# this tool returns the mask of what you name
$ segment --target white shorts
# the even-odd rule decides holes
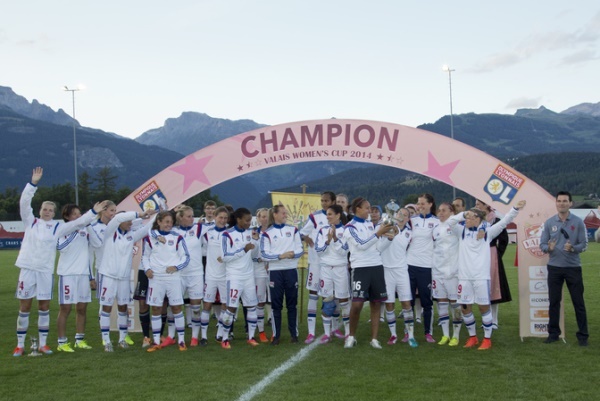
[[[458,279],[457,298],[457,303],[462,304],[490,305],[490,280],[464,280]]]
[[[217,280],[208,279],[205,281],[204,292],[204,301],[209,303],[213,303],[216,301],[217,293],[219,294],[221,302],[225,302],[227,295],[227,287],[225,279]]]
[[[255,281],[257,298],[258,303],[266,303],[270,302],[269,279],[268,275],[267,277],[255,277]]]
[[[91,302],[91,291],[89,275],[65,275],[63,276],[59,276],[58,292],[59,304],[66,304],[89,303]]]
[[[306,287],[309,291],[318,291],[320,286],[320,274],[321,268],[320,264],[314,263],[315,264],[310,263],[308,270],[308,274],[307,278]]]
[[[434,276],[432,279],[432,294],[433,298],[440,299],[448,299],[453,301],[457,300],[458,279],[457,277],[448,279],[436,277]]]
[[[339,266],[334,266],[322,265],[320,271],[320,287],[318,293],[319,296],[326,298],[333,296],[338,299],[345,299],[350,298],[349,272],[346,264]]]
[[[227,280],[227,306],[231,308],[238,308],[240,299],[241,299],[245,307],[252,307],[257,305],[256,287],[254,277],[251,277],[247,279],[241,279]]]
[[[187,291],[188,298],[195,300],[202,300],[204,296],[204,276],[201,274],[197,275],[189,276],[181,276],[182,293],[185,294]]]
[[[164,277],[162,276],[149,279],[149,282],[147,296],[147,304],[151,306],[162,306],[164,302],[165,296],[167,297],[170,305],[174,306],[183,305],[183,297],[181,281],[181,277],[176,276]]]
[[[126,305],[132,302],[132,296],[131,281],[129,278],[123,279],[116,279],[99,274],[99,282],[97,288],[97,297],[99,300],[100,305],[107,306],[112,306],[116,300],[117,305]]]
[[[401,301],[411,301],[412,297],[408,267],[394,268],[386,268],[384,265],[384,276],[386,285],[387,299],[384,303],[395,303],[395,294],[398,293],[398,299]]]
[[[17,299],[31,299],[35,297],[38,300],[52,300],[53,277],[53,273],[49,272],[50,273],[41,272],[21,267],[17,287],[15,295]]]

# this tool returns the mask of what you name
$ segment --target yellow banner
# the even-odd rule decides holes
[[[271,192],[272,200],[273,205],[283,204],[288,212],[288,218],[287,223],[301,229],[305,224],[308,219],[309,215],[315,211],[320,210],[321,206],[320,202],[321,196],[320,194],[286,193],[278,192]],[[298,266],[300,268],[306,268],[308,265],[306,244],[304,244],[304,254],[300,260]]]

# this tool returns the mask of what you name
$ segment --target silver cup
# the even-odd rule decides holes
[[[393,225],[397,222],[401,222],[402,221],[395,217],[396,214],[400,207],[398,204],[396,204],[394,199],[391,199],[389,203],[385,205],[386,216],[383,220],[383,224],[386,225]]]
[[[27,355],[30,357],[37,357],[43,355],[39,352],[38,339],[37,337],[31,337],[31,344],[30,353]]]

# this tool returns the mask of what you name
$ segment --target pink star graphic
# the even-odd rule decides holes
[[[210,182],[204,173],[204,169],[212,157],[211,155],[200,159],[196,159],[193,154],[186,157],[183,164],[170,168],[170,170],[182,175],[183,175],[183,192],[184,194],[194,181],[196,181],[210,185]]]
[[[461,160],[456,160],[452,162],[442,165],[438,162],[431,152],[428,151],[428,168],[423,174],[440,181],[448,184],[453,185],[453,182],[450,176],[460,161]]]

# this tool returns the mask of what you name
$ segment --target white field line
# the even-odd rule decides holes
[[[262,392],[265,388],[276,380],[288,370],[296,365],[309,355],[308,354],[318,345],[318,338],[313,343],[308,346],[301,349],[300,351],[270,373],[264,378],[253,386],[247,391],[241,395],[238,401],[248,401]]]

